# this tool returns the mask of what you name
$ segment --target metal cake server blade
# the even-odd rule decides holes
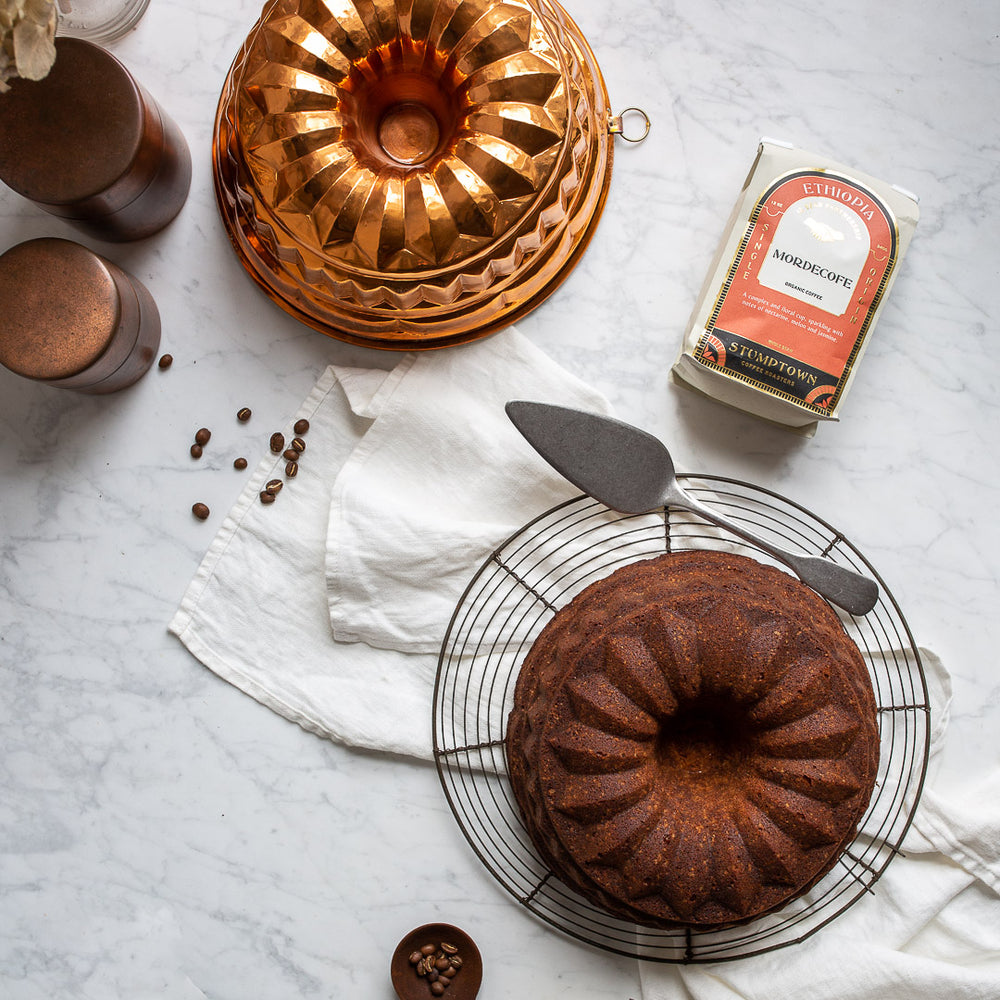
[[[506,403],[506,413],[524,437],[551,466],[575,486],[612,509],[629,514],[645,513],[668,505],[688,510],[761,548],[790,568],[803,582],[832,603],[857,616],[868,614],[879,601],[879,588],[875,581],[824,558],[789,551],[759,536],[687,493],[676,480],[672,458],[663,443],[651,434],[615,418],[541,402],[516,400]]]

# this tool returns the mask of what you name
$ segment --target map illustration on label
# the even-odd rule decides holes
[[[859,182],[827,171],[796,171],[779,178],[758,200],[694,356],[699,363],[820,413],[832,408],[848,377],[896,260],[898,233],[895,217],[882,200]]]

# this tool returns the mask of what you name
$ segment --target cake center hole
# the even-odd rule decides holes
[[[664,769],[677,775],[695,778],[728,772],[738,765],[746,756],[749,740],[744,722],[730,705],[702,703],[690,706],[665,722],[660,729],[657,746],[658,757]]]
[[[416,102],[405,102],[391,107],[383,114],[378,127],[378,141],[385,154],[400,164],[409,165],[420,164],[430,159],[437,149],[440,141],[440,128],[436,117],[428,107]]]

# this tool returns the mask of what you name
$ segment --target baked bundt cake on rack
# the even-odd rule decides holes
[[[807,890],[831,869],[855,835],[873,792],[880,757],[876,705],[865,662],[835,613],[817,594],[785,573],[745,557],[712,551],[687,551],[630,564],[588,587],[552,618],[535,641],[519,673],[505,744],[510,780],[530,838],[554,874],[593,903],[618,916],[646,925],[713,929],[746,922],[778,908]]]

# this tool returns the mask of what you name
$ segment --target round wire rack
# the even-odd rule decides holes
[[[524,908],[565,934],[614,953],[659,962],[714,962],[743,958],[795,944],[811,936],[868,893],[897,852],[909,826],[922,789],[930,745],[930,708],[924,671],[917,648],[898,605],[869,561],[838,531],[807,510],[764,488],[721,477],[689,475],[678,477],[688,491],[761,536],[781,546],[824,557],[875,578],[880,586],[880,600],[871,613],[859,618],[837,611],[868,666],[877,703],[881,754],[876,788],[857,835],[832,868],[811,890],[775,912],[750,923],[718,931],[649,928],[618,919],[567,888],[540,859],[525,830],[508,781],[504,743],[516,676],[532,643],[552,615],[588,585],[628,563],[673,551],[711,549],[740,553],[780,567],[768,553],[684,511],[669,508],[643,515],[621,515],[587,496],[575,497],[535,518],[500,545],[475,573],[456,607],[440,652],[434,692],[433,729],[435,759],[445,795],[466,839],[489,872]]]

